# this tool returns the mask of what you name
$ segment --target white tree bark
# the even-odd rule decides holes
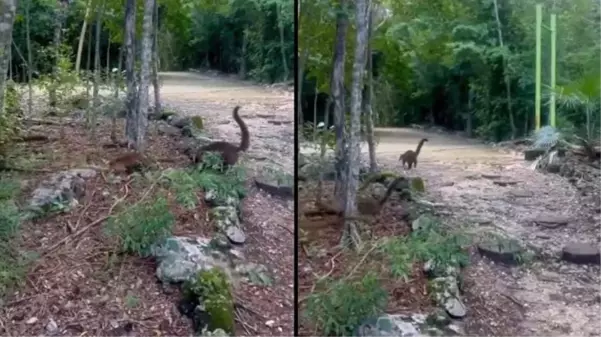
[[[366,56],[368,37],[368,0],[355,0],[356,12],[356,41],[352,74],[351,105],[350,110],[351,114],[350,127],[347,142],[347,169],[345,189],[345,206],[344,211],[345,217],[351,217],[355,215],[357,206],[356,199],[359,177],[360,155],[360,129],[364,81],[364,77],[366,62]],[[355,240],[358,236],[354,221],[345,221],[344,231],[342,237],[342,244],[356,244]]]
[[[126,0],[124,36],[125,61],[127,88],[126,109],[127,109],[126,128],[126,135],[128,147],[132,147],[135,146],[137,135],[136,137],[137,127],[137,89],[135,71],[135,28],[136,4],[135,0]]]
[[[152,37],[154,6],[155,0],[146,0],[144,4],[144,12],[142,30],[141,62],[140,75],[140,83],[138,93],[137,129],[136,134],[136,149],[141,152],[145,149],[145,137],[148,125],[149,88],[150,76],[152,57],[152,49],[153,41]]]
[[[16,10],[16,0],[0,0],[0,75],[0,114],[4,114],[4,103],[6,80],[7,73],[10,54],[10,49],[12,41],[12,33]]]

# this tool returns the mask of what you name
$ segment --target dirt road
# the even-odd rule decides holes
[[[601,330],[599,286],[599,266],[579,266],[559,261],[558,257],[564,245],[572,241],[598,244],[600,218],[595,205],[583,200],[580,192],[564,178],[554,175],[547,175],[531,170],[521,155],[505,152],[461,137],[412,129],[377,129],[375,133],[380,142],[376,151],[379,165],[398,172],[402,170],[398,158],[399,154],[409,149],[414,149],[421,138],[429,138],[422,150],[417,168],[406,173],[412,176],[424,177],[429,198],[444,205],[442,212],[458,223],[464,224],[466,229],[473,232],[496,231],[518,239],[538,251],[543,260],[517,268],[508,268],[480,260],[467,269],[468,284],[466,298],[470,312],[468,319],[468,330],[471,334],[522,335],[561,335],[598,336]],[[538,226],[532,221],[542,216],[567,219],[567,225],[552,229]],[[503,187],[496,185],[482,175],[499,175],[499,179],[516,183]],[[362,150],[367,158],[365,145]]]

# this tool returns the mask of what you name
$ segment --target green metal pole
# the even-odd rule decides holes
[[[541,95],[541,41],[542,19],[542,4],[537,4],[536,7],[536,59],[535,82],[535,130],[538,130],[540,127],[541,107],[540,103]]]
[[[551,36],[551,72],[550,79],[551,83],[550,110],[550,120],[549,122],[551,126],[556,127],[556,98],[555,94],[556,82],[556,40],[557,36],[556,25],[556,14],[551,14],[550,20]]]

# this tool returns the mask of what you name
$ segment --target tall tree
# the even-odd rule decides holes
[[[374,133],[373,110],[372,106],[373,104],[373,65],[372,46],[374,14],[374,6],[370,5],[368,27],[368,44],[367,48],[368,66],[368,82],[365,100],[365,109],[364,113],[365,121],[365,129],[368,146],[370,167],[370,172],[374,172],[378,171],[376,158],[375,154]]]
[[[49,90],[49,103],[51,107],[55,106],[57,101],[56,92],[56,88],[58,80],[58,66],[60,55],[60,50],[62,35],[62,31],[65,20],[66,20],[67,12],[69,4],[69,0],[57,0],[55,10],[54,24],[53,45],[53,57],[52,80],[52,84]]]
[[[136,150],[142,152],[145,148],[145,138],[148,125],[149,88],[152,57],[152,50],[153,40],[152,36],[153,26],[153,20],[155,5],[155,0],[145,0],[144,5],[142,32],[140,80],[138,95],[136,133],[136,140],[135,144]]]
[[[344,70],[346,47],[346,37],[348,26],[348,18],[346,4],[346,0],[340,0],[336,20],[336,36],[334,44],[334,49],[332,65],[331,84],[330,83],[331,93],[331,98],[334,105],[334,124],[336,136],[335,163],[336,178],[335,189],[335,195],[338,200],[343,201],[343,189],[344,175],[343,170],[345,163],[345,138],[344,134],[345,124],[345,108],[344,85]],[[330,113],[328,108],[325,113]]]
[[[357,206],[356,199],[359,177],[360,155],[360,130],[364,76],[366,61],[366,55],[368,39],[368,29],[369,13],[368,4],[369,0],[358,0],[355,2],[356,12],[356,40],[352,73],[351,104],[350,110],[351,114],[350,127],[347,140],[346,157],[346,171],[347,169],[344,199],[344,210],[345,218],[351,217],[355,215]],[[341,240],[341,244],[348,244],[352,246],[358,243],[359,238],[354,221],[350,220],[345,220],[345,224]]]
[[[79,39],[77,52],[76,56],[75,69],[76,72],[79,72],[81,63],[81,59],[83,50],[83,45],[84,43],[87,26],[87,22],[90,14],[91,4],[91,0],[86,1],[86,8],[83,21]]]
[[[127,88],[126,107],[127,111],[126,118],[126,135],[128,148],[131,148],[135,146],[137,138],[137,88],[135,72],[135,29],[136,1],[134,0],[126,0],[124,34],[125,61]]]
[[[158,4],[156,0],[154,2],[153,17],[154,15],[154,23],[152,33],[152,79],[154,92],[155,112],[157,116],[161,113],[162,109],[161,101],[160,96],[160,88],[159,75],[158,75],[160,64],[159,66],[158,39],[159,30],[158,9]]]
[[[4,103],[6,80],[6,76],[9,62],[12,39],[12,33],[16,10],[16,0],[0,0],[0,13],[4,13],[0,17],[0,115],[4,114]]]

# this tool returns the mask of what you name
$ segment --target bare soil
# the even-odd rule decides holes
[[[104,232],[102,222],[91,226],[97,220],[110,214],[116,199],[121,199],[119,206],[137,202],[150,187],[135,181],[124,184],[107,184],[102,174],[86,182],[86,196],[75,209],[70,212],[22,224],[21,241],[23,248],[40,255],[30,267],[26,278],[0,309],[0,335],[44,335],[49,321],[54,321],[61,335],[127,335],[131,336],[172,335],[191,335],[191,322],[179,313],[176,306],[179,295],[174,287],[163,287],[155,279],[156,264],[153,260],[118,254],[116,242]],[[191,73],[169,73],[162,75],[164,104],[182,113],[203,116],[206,128],[218,138],[238,142],[240,133],[231,118],[231,108],[239,103],[251,133],[251,147],[243,163],[257,170],[270,163],[268,157],[286,172],[291,172],[293,160],[293,123],[271,124],[273,120],[289,121],[293,119],[293,99],[291,93],[269,89],[220,76]],[[243,227],[248,239],[243,251],[248,261],[268,266],[273,282],[272,286],[260,286],[243,283],[235,289],[238,335],[292,335],[294,310],[293,277],[294,264],[293,251],[293,209],[290,204],[271,197],[253,187],[249,180],[250,191],[243,203]],[[85,166],[88,161],[101,166],[103,160],[110,160],[126,150],[102,148],[102,143],[109,143],[109,123],[103,120],[99,126],[97,140],[91,141],[82,125],[75,124],[65,127],[65,138],[59,138],[59,127],[45,125],[37,129],[54,140],[50,142],[21,144],[20,157],[40,171],[21,172],[25,197],[44,179],[61,170]],[[170,208],[176,219],[174,235],[211,235],[214,227],[207,219],[205,206],[199,193],[199,206],[192,211],[176,205],[172,196],[168,195]],[[182,167],[190,163],[179,151],[179,141],[169,136],[156,134],[151,124],[147,151],[155,158],[171,159],[180,164],[162,163],[163,167]],[[88,226],[87,230],[78,236],[71,234]],[[119,130],[125,129],[121,120]]]

